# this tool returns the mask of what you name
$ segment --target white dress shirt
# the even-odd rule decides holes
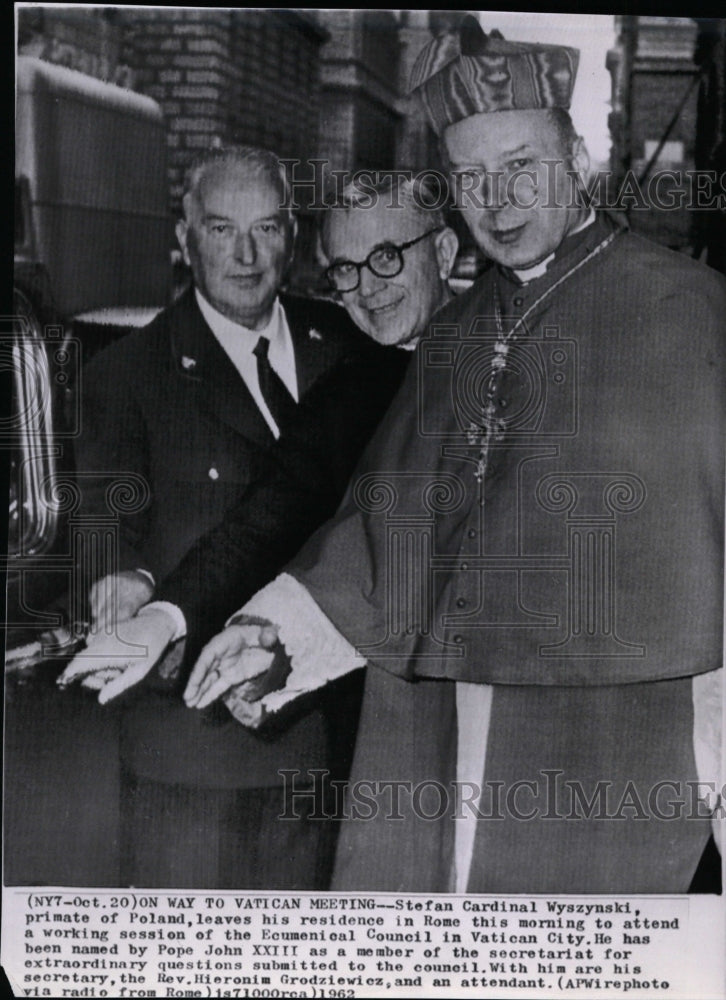
[[[285,311],[278,297],[274,302],[269,322],[262,328],[254,331],[226,317],[213,307],[195,287],[195,297],[201,313],[215,337],[235,367],[276,439],[280,437],[280,431],[265,401],[259,385],[257,359],[253,352],[260,337],[264,335],[270,342],[268,357],[269,363],[286,387],[295,401],[299,402],[299,397],[294,347]],[[181,609],[170,602],[155,601],[145,607],[150,610],[164,610],[174,619],[175,631],[171,641],[177,641],[185,636],[187,630],[185,617]],[[146,570],[140,570],[150,581],[154,585],[153,575]]]
[[[233,321],[216,310],[195,287],[195,297],[202,315],[218,341],[238,371],[275,438],[279,438],[280,431],[265,401],[260,389],[257,370],[257,357],[252,353],[261,335],[270,341],[268,357],[270,365],[283,382],[295,401],[299,400],[294,348],[285,312],[278,298],[274,302],[269,322],[262,328],[253,330]]]

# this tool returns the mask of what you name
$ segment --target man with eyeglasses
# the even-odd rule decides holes
[[[171,645],[185,638],[188,663],[237,607],[272,578],[317,527],[334,513],[357,459],[407,368],[410,355],[392,346],[413,348],[432,313],[451,298],[447,282],[459,244],[453,231],[445,225],[441,211],[425,208],[432,196],[403,178],[388,176],[374,186],[375,203],[370,206],[371,190],[351,185],[326,213],[322,236],[329,285],[358,327],[383,349],[339,363],[302,397],[276,446],[268,450],[265,472],[243,493],[216,527],[204,534],[157,586],[153,600],[137,616],[118,623],[114,634],[97,636],[59,678],[64,685],[80,679],[99,690],[102,704],[143,681]],[[157,692],[153,703],[147,694],[127,714],[125,744],[140,773],[150,770],[143,754],[165,778],[150,784],[132,846],[138,859],[126,879],[134,884],[221,888],[324,888],[327,879],[325,859],[294,849],[296,832],[319,828],[322,823],[279,821],[292,857],[274,869],[281,852],[252,834],[257,806],[250,797],[230,794],[246,780],[251,767],[275,769],[327,764],[334,776],[345,777],[352,747],[360,695],[360,680],[354,676],[323,697],[328,723],[329,752],[322,761],[311,724],[309,749],[305,749],[306,716],[298,713],[277,729],[276,742],[263,737],[250,747],[250,735],[220,705],[200,720],[198,713]],[[168,801],[171,776],[179,771],[178,760],[187,760],[186,777],[172,792],[189,800],[185,815],[195,808],[195,827],[173,833],[159,803]],[[229,812],[231,831],[222,838],[204,809]],[[225,782],[227,796],[200,794],[200,789],[213,782]],[[275,800],[275,817],[284,810],[282,791]],[[194,845],[215,841],[214,850],[198,851]],[[276,825],[267,820],[263,829],[274,837]],[[130,643],[135,653],[146,648],[146,655],[128,655]],[[154,822],[142,830],[144,818]]]
[[[456,250],[456,237],[452,230],[442,224],[434,225],[433,213],[423,209],[419,212],[391,208],[383,193],[373,207],[355,209],[351,194],[348,199],[352,208],[333,211],[327,217],[324,233],[325,251],[331,263],[326,272],[329,281],[341,296],[341,301],[356,324],[380,344],[414,347],[429,318],[451,296],[441,276],[450,269]],[[422,222],[427,223],[425,231],[419,232]],[[439,262],[439,274],[434,269],[434,262]]]

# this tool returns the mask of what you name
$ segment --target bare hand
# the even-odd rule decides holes
[[[215,637],[205,646],[194,667],[184,694],[187,706],[201,709],[226,693],[229,689],[266,671],[272,663],[274,655],[271,650],[277,640],[277,629],[269,624],[245,624],[229,626]]]
[[[108,575],[96,581],[89,590],[89,601],[93,633],[114,631],[114,625],[132,618],[153,596],[154,588],[149,578],[143,573],[136,571],[123,571],[116,574]]]
[[[61,688],[80,680],[83,685],[99,691],[98,701],[103,705],[143,679],[159,660],[175,631],[175,622],[165,611],[153,609],[116,625],[115,635],[99,634],[90,638],[86,648],[76,655],[56,681]]]

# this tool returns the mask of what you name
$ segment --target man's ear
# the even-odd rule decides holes
[[[191,262],[188,249],[188,238],[189,224],[185,218],[180,218],[177,223],[175,229],[176,236],[181,250],[184,261],[187,266],[191,266]]]
[[[589,173],[590,165],[590,156],[582,136],[578,136],[573,143],[571,157],[572,169],[578,173],[581,178],[585,179]]]
[[[318,267],[323,271],[329,264],[329,260],[323,244],[322,233],[318,227],[315,232],[314,241],[314,255],[315,261]]]
[[[459,246],[459,241],[457,236],[453,229],[447,226],[440,232],[436,235],[434,243],[439,271],[440,277],[445,280],[448,278],[454,265]]]
[[[569,159],[568,170],[575,178],[577,187],[576,194],[578,206],[586,206],[590,204],[587,192],[587,183],[590,166],[590,157],[583,138],[579,136],[573,141],[571,154]]]
[[[289,233],[290,246],[289,249],[289,262],[291,263],[294,257],[295,245],[298,231],[297,218],[293,215],[290,222]]]

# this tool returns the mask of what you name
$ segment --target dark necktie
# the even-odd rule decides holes
[[[257,367],[259,386],[263,397],[278,427],[282,431],[283,424],[290,418],[295,402],[292,396],[279,376],[270,364],[268,355],[270,342],[267,337],[261,335],[253,351],[257,359]]]

